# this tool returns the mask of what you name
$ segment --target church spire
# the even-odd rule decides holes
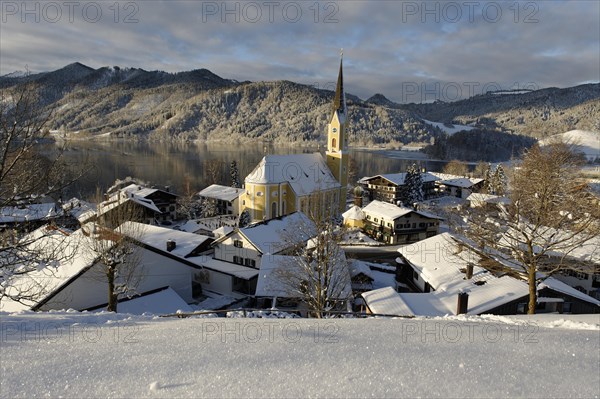
[[[337,83],[333,109],[334,114],[337,111],[345,115],[346,113],[346,106],[345,93],[343,85],[343,48],[340,54],[340,64]]]

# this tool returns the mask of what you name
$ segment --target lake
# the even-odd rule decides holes
[[[324,154],[325,148],[282,147],[266,146],[262,144],[178,143],[164,143],[140,141],[76,141],[68,144],[63,156],[68,162],[86,165],[87,173],[84,177],[66,190],[63,196],[68,199],[74,196],[91,200],[98,188],[102,193],[117,179],[123,179],[129,176],[137,178],[157,186],[170,186],[175,193],[182,193],[187,185],[191,191],[199,191],[213,182],[206,167],[207,162],[220,165],[218,183],[230,185],[229,165],[233,160],[237,161],[241,181],[252,171],[265,154],[311,153],[319,151]],[[426,160],[423,154],[403,151],[351,149],[350,156],[355,161],[357,169],[357,179],[364,176],[387,173],[402,172],[416,160],[408,158],[421,157],[417,161],[421,166],[431,171],[440,171],[447,162]]]

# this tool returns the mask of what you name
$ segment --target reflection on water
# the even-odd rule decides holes
[[[122,179],[129,176],[138,178],[158,186],[169,186],[177,193],[181,193],[187,184],[195,192],[212,183],[206,167],[206,162],[220,162],[220,172],[219,183],[229,185],[230,181],[229,165],[233,159],[237,162],[241,178],[249,174],[265,154],[311,153],[318,151],[324,152],[324,148],[273,147],[260,144],[167,143],[111,141],[109,142],[80,142],[70,143],[64,154],[65,159],[70,163],[88,163],[90,167],[86,176],[69,188],[64,194],[67,198],[74,196],[85,198],[93,198],[98,188],[102,193],[117,179]],[[414,160],[398,159],[398,155],[388,151],[350,150],[351,156],[355,160],[358,171],[357,178],[370,175],[404,171]],[[439,171],[446,162],[422,160],[417,162],[430,171]]]

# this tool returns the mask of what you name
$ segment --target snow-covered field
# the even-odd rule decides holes
[[[431,121],[423,119],[423,122],[438,128],[449,135],[452,135],[460,131],[468,131],[474,129],[474,127],[472,126],[453,124],[447,124],[436,122]]]
[[[594,160],[600,157],[600,132],[595,132],[580,130],[573,130],[568,132],[549,137],[549,138],[541,141],[540,144],[544,145],[550,143],[554,140],[562,138],[566,142],[575,144],[577,151],[584,153],[588,160]]]
[[[7,398],[22,397],[151,397],[419,397],[598,397],[600,393],[600,316],[574,317],[559,315],[538,318],[464,317],[429,319],[340,319],[319,321],[312,319],[169,319],[101,313],[52,312],[44,313],[1,314],[0,396]]]

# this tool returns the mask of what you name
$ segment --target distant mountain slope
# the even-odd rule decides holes
[[[104,67],[95,70],[78,63],[74,63],[56,71],[19,78],[0,78],[0,87],[6,87],[25,82],[35,82],[41,86],[45,104],[56,108],[51,129],[77,133],[81,136],[98,135],[117,137],[148,137],[154,139],[248,140],[257,138],[278,143],[324,142],[326,128],[331,111],[333,92],[285,81],[250,83],[224,79],[205,69],[173,74],[132,68]],[[348,93],[347,97],[351,121],[349,131],[352,144],[429,142],[438,131],[420,120],[409,111],[385,107],[365,102]]]
[[[265,82],[240,82],[223,78],[206,69],[175,73],[134,68],[106,67],[94,69],[77,62],[55,71],[22,76],[14,75],[0,77],[0,89],[31,81],[41,86],[42,104],[55,109],[51,129],[78,134],[82,137],[100,135],[114,137],[147,138],[166,140],[264,140],[279,143],[324,142],[333,92],[285,81]],[[567,89],[552,88],[521,94],[490,93],[451,103],[438,102],[431,104],[396,104],[379,93],[365,101],[347,93],[350,117],[349,136],[352,145],[430,143],[445,130],[457,131],[461,126],[450,127],[443,124],[468,125],[483,132],[490,130],[514,132],[540,138],[574,129],[600,131],[600,84],[590,84]]]
[[[550,143],[555,139],[561,139],[566,142],[574,144],[577,151],[583,153],[588,160],[600,159],[600,132],[595,132],[579,130],[573,130],[562,134],[555,135],[541,141],[540,144],[543,145]]]
[[[453,122],[466,125],[476,124],[480,127],[495,129],[499,128],[538,138],[542,138],[576,129],[596,131],[600,131],[600,84],[588,84],[564,89],[551,88],[517,94],[510,94],[510,92],[494,93],[493,92],[450,103],[440,102],[429,104],[410,104],[405,107],[427,119],[439,122]]]

